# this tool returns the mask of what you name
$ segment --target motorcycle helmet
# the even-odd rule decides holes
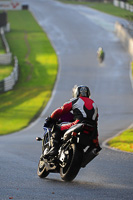
[[[81,86],[77,86],[77,88],[75,90],[75,94],[74,95],[76,98],[80,96],[81,95],[83,97],[90,97],[90,91],[88,87],[83,85],[79,85]]]
[[[103,49],[104,48],[100,47],[99,46],[98,51],[103,51]]]

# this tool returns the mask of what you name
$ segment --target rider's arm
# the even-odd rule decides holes
[[[51,118],[54,119],[58,120],[61,116],[69,112],[72,108],[72,102],[69,102],[65,103],[62,107],[58,108],[51,114]]]

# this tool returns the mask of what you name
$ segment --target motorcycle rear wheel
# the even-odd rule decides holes
[[[45,164],[43,160],[39,160],[37,172],[37,174],[40,178],[44,178],[48,176],[49,172],[47,171],[46,170]]]
[[[66,165],[64,166],[66,167],[61,167],[60,170],[60,174],[61,178],[65,181],[71,181],[75,178],[79,171],[80,170],[83,156],[83,152],[77,148],[78,147],[74,144],[71,144],[71,148],[69,152],[69,157]]]

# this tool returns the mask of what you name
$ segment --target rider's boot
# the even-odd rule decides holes
[[[89,150],[90,148],[90,151],[94,149],[95,149],[97,153],[102,150],[102,149],[99,144],[99,142],[95,143],[94,143],[90,146]]]

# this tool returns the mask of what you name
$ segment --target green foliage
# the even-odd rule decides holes
[[[7,33],[6,36],[12,53],[17,56],[19,64],[19,80],[13,90],[0,95],[0,134],[5,134],[13,132],[27,126],[31,121],[35,119],[46,105],[51,95],[52,90],[55,82],[57,73],[58,65],[57,57],[54,50],[49,41],[47,36],[41,28],[36,22],[30,12],[26,10],[20,11],[8,11],[8,19],[11,25],[11,32]]]
[[[127,3],[131,4],[132,6],[133,4],[133,0],[127,0]]]

